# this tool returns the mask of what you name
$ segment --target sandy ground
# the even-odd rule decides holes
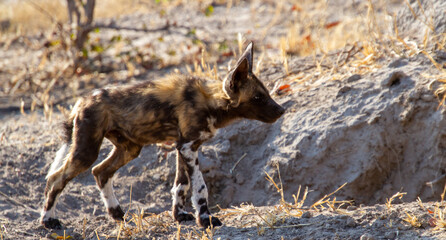
[[[396,54],[388,51],[375,57],[373,66],[357,66],[353,70],[341,67],[333,73],[338,63],[347,62],[354,51],[350,45],[327,54],[305,57],[291,56],[288,62],[290,75],[286,76],[278,47],[280,37],[286,35],[292,22],[296,20],[296,6],[286,1],[281,8],[286,14],[277,14],[275,3],[253,1],[249,3],[242,2],[229,8],[216,4],[212,14],[207,17],[203,14],[203,6],[195,5],[171,7],[161,18],[158,12],[125,16],[113,21],[104,19],[98,21],[126,27],[155,29],[169,22],[170,28],[156,31],[104,30],[92,35],[99,42],[117,35],[127,39],[108,48],[101,59],[92,61],[92,66],[100,66],[100,73],[85,72],[69,78],[60,70],[67,60],[66,56],[55,51],[42,65],[43,57],[50,50],[41,48],[51,34],[2,39],[0,48],[0,79],[2,89],[0,97],[0,239],[62,239],[65,233],[75,239],[122,238],[145,239],[434,239],[445,239],[443,213],[444,205],[440,200],[443,188],[446,118],[433,91],[442,85],[436,81],[443,78],[446,55],[442,50],[434,51],[432,56],[443,68],[443,72],[435,67],[427,56],[421,53]],[[242,121],[219,131],[215,138],[201,147],[200,164],[209,189],[211,209],[225,223],[221,228],[205,231],[192,223],[177,225],[168,212],[171,202],[170,191],[174,177],[175,152],[155,146],[146,146],[139,157],[118,171],[114,178],[115,194],[128,214],[126,224],[113,222],[107,215],[90,171],[77,176],[62,193],[56,211],[64,226],[63,230],[49,230],[40,226],[38,219],[42,204],[46,173],[61,143],[60,122],[65,118],[57,104],[68,110],[78,96],[88,94],[92,89],[111,84],[120,85],[155,78],[176,70],[187,72],[193,62],[201,58],[201,43],[208,47],[207,57],[221,67],[217,70],[221,76],[237,50],[237,33],[256,43],[255,61],[261,61],[258,74],[278,102],[287,108],[286,114],[277,122],[271,125],[250,121]],[[344,21],[353,16],[367,13],[367,1],[353,1],[345,5],[332,1],[322,12],[314,5],[309,17],[325,19],[329,22]],[[283,189],[285,203],[281,202],[281,195],[266,178],[269,174]],[[386,10],[400,13],[405,6],[391,0]],[[106,141],[103,145],[98,162],[108,154],[112,145]],[[42,106],[32,110],[32,101],[43,106],[47,96],[53,103],[53,108]],[[389,199],[397,192],[405,193],[402,198]],[[323,198],[344,184],[348,184],[333,195]],[[276,87],[290,85],[278,95]],[[41,93],[50,85],[51,97]],[[298,202],[292,199],[301,187]],[[303,197],[305,186],[309,189],[308,195]],[[304,205],[297,204],[305,197]],[[25,111],[20,112],[22,101]],[[12,78],[16,85],[8,84]],[[410,29],[402,28],[409,35]],[[48,79],[59,79],[53,83]],[[145,56],[138,60],[138,54]]]

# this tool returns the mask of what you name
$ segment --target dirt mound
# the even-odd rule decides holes
[[[408,6],[403,8],[399,11],[396,17],[398,31],[402,37],[409,37],[413,39],[423,40],[424,36],[435,34],[435,35],[445,33],[446,31],[446,17],[444,13],[446,6],[446,2],[444,1],[410,0]]]
[[[349,184],[336,196],[354,200],[358,203],[372,204],[383,201],[397,191],[408,191],[407,199],[414,200],[419,196],[426,200],[431,200],[439,197],[443,188],[442,183],[429,187],[425,183],[433,180],[443,174],[444,164],[444,131],[446,124],[443,110],[437,110],[438,102],[430,89],[430,80],[422,77],[420,73],[433,71],[429,67],[421,65],[420,61],[427,60],[422,56],[411,59],[399,59],[389,63],[374,73],[323,83],[306,91],[305,87],[294,89],[294,94],[278,99],[289,111],[279,122],[272,125],[245,121],[220,131],[215,140],[203,147],[204,162],[216,164],[204,167],[210,171],[206,176],[212,182],[225,181],[221,197],[228,203],[252,202],[256,204],[273,204],[279,198],[270,198],[274,187],[265,184],[265,173],[274,174],[275,164],[279,164],[286,194],[289,199],[296,193],[300,185],[310,187],[313,191],[309,203],[318,199],[345,183]],[[246,153],[245,157],[236,165],[237,161]],[[220,161],[212,160],[219,156]],[[233,174],[229,173],[234,168]]]

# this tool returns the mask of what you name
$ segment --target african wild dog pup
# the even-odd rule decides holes
[[[55,216],[55,207],[58,197],[68,182],[76,176],[89,168],[96,161],[104,137],[110,140],[114,146],[108,157],[91,170],[101,192],[101,196],[110,215],[117,220],[123,220],[124,213],[114,194],[112,184],[112,176],[121,167],[139,155],[141,149],[144,145],[172,140],[176,141],[177,156],[175,181],[171,192],[173,196],[172,214],[175,220],[179,222],[195,219],[201,227],[218,226],[222,224],[218,218],[212,217],[208,208],[208,191],[199,167],[197,150],[202,143],[213,136],[217,128],[221,128],[240,118],[254,119],[269,123],[273,123],[286,111],[271,98],[266,88],[252,72],[253,47],[251,42],[234,67],[223,81],[212,80],[183,75],[174,75],[161,79],[124,87],[95,90],[92,95],[78,101],[73,109],[69,118],[65,123],[65,133],[64,144],[58,152],[47,176],[44,205],[41,215],[41,223],[48,228],[62,228],[61,223]],[[184,210],[187,191],[192,187],[191,199],[195,212],[195,217]]]

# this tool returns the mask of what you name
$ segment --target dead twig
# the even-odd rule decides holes
[[[444,174],[440,176],[432,181],[424,183],[426,184],[426,185],[431,187],[435,184],[446,178],[446,174]]]
[[[94,29],[109,29],[121,31],[122,30],[132,31],[147,32],[155,32],[169,30],[169,28],[172,26],[168,25],[159,28],[153,29],[151,29],[138,28],[132,27],[118,26],[111,24],[106,25],[104,24],[97,24],[90,26],[86,29],[90,30],[90,31]]]
[[[307,224],[302,224],[288,225],[278,226],[274,226],[273,229],[288,228],[294,228],[301,227],[310,226],[313,224],[309,223]],[[271,227],[267,227],[265,228],[269,228]]]
[[[248,153],[244,153],[234,165],[230,170],[230,174],[233,174],[233,172],[239,163],[247,154]]]
[[[14,199],[10,197],[6,194],[0,191],[0,195],[4,197],[5,199],[6,200],[11,203],[17,206],[19,206],[32,211],[33,213],[37,213],[37,210],[32,208],[31,207],[26,205],[26,204],[21,203]]]

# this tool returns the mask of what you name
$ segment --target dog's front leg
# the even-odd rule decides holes
[[[198,155],[198,149],[199,143],[193,141],[177,145],[177,151],[179,159],[183,159],[187,166],[187,173],[191,181],[192,189],[192,204],[196,212],[196,218],[197,224],[207,229],[212,223],[213,227],[222,225],[221,221],[216,217],[212,217],[208,208],[208,191],[204,180],[201,172],[199,168]],[[178,172],[178,165],[177,170]]]
[[[171,190],[172,198],[173,201],[172,206],[172,214],[175,220],[179,222],[194,220],[195,219],[193,215],[188,213],[185,209],[185,202],[187,193],[190,188],[190,174],[191,168],[188,166],[187,161],[181,154],[179,150],[177,150],[176,169],[176,173],[174,185]]]

